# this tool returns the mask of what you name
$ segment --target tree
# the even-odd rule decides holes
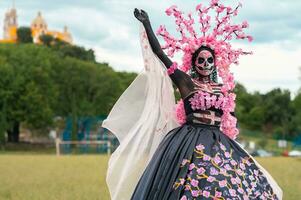
[[[64,42],[58,41],[60,40],[55,40],[54,45],[52,45],[52,49],[53,49],[58,52],[60,56],[65,57],[71,57],[86,61],[96,62],[94,51],[91,49],[87,50],[83,47],[78,46],[69,44]]]
[[[53,41],[54,43],[54,39],[52,35],[46,34],[44,34],[39,37],[39,38],[42,43],[47,46],[50,46]]]
[[[23,122],[35,128],[46,127],[51,125],[53,116],[52,106],[56,98],[55,85],[50,78],[51,68],[51,62],[55,60],[51,54],[49,54],[48,50],[40,46],[37,46],[33,44],[26,44],[21,45],[5,45],[0,47],[0,54],[9,69],[6,75],[0,77],[11,77],[2,91],[7,94],[5,99],[0,99],[0,104],[4,105],[3,101],[5,100],[6,104],[5,108],[6,112],[6,121],[8,124],[7,130],[9,142],[18,142],[19,140],[20,124]],[[6,69],[1,65],[2,70]]]
[[[53,119],[57,116],[64,118],[71,117],[74,123],[73,138],[76,139],[77,119],[82,116],[96,116],[108,114],[117,99],[135,77],[136,73],[116,72],[106,63],[98,63],[89,61],[85,61],[74,57],[67,56],[63,57],[60,51],[43,45],[27,44],[7,44],[5,45],[0,45],[0,126],[0,141],[6,131],[9,142],[19,142],[20,125],[25,125],[30,128],[46,130],[53,124]]]
[[[18,43],[33,43],[32,33],[30,28],[28,27],[21,27],[17,29],[17,39]]]

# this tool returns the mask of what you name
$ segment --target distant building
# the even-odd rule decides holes
[[[66,25],[61,33],[60,31],[48,30],[48,28],[47,23],[43,17],[41,12],[38,12],[37,16],[32,22],[30,27],[31,29],[34,44],[35,43],[40,43],[40,39],[39,39],[41,35],[50,35],[57,39],[64,41],[68,43],[72,43],[72,36],[68,29]],[[17,11],[14,7],[5,13],[5,14],[3,30],[3,39],[0,39],[0,43],[16,43],[17,39],[17,31],[18,27],[17,20]]]

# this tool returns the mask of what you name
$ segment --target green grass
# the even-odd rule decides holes
[[[109,200],[109,194],[105,182],[105,176],[108,158],[106,155],[94,155],[82,156],[84,155],[55,157],[54,155],[38,155],[9,153],[5,154],[0,154],[0,199],[3,200]],[[260,158],[256,158],[273,176],[284,190],[285,200],[296,200],[301,199],[301,159],[293,158],[275,157],[266,159]]]

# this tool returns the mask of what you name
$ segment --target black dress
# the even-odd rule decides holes
[[[250,199],[278,199],[271,186],[262,172],[247,153],[235,142],[220,131],[218,123],[207,122],[197,117],[196,113],[200,113],[201,111],[191,109],[189,98],[184,98],[184,105],[187,118],[187,122],[183,125],[170,131],[164,138],[158,147],[139,181],[131,198],[133,200],[172,200],[213,199],[217,200]],[[212,111],[217,116],[221,116],[221,110],[208,109]]]

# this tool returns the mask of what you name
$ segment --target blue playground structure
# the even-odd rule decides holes
[[[107,116],[100,116],[96,117],[82,117],[78,118],[77,123],[78,128],[77,137],[79,142],[88,141],[110,141],[112,146],[108,147],[107,143],[101,144],[77,144],[78,153],[88,154],[86,153],[107,153],[109,147],[111,152],[115,150],[119,144],[117,138],[106,129],[101,127],[102,122]],[[60,139],[63,141],[72,141],[72,120],[70,117],[66,119],[64,131],[60,135]],[[74,150],[70,147],[75,144],[61,144],[61,152],[64,154],[69,154]]]
[[[298,136],[298,137],[293,140],[293,148],[297,147],[301,147],[301,135]]]

